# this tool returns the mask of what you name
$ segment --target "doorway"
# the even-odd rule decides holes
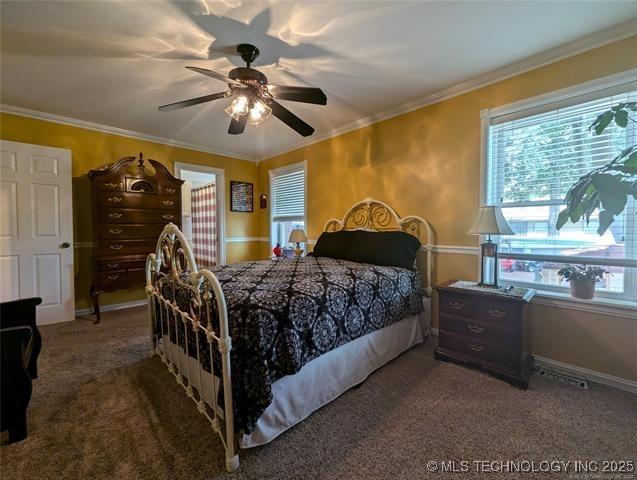
[[[175,176],[185,181],[182,187],[182,230],[192,248],[195,259],[199,268],[225,264],[225,227],[224,223],[225,202],[225,175],[224,170],[205,166],[175,162]]]

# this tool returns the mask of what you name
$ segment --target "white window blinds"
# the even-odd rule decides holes
[[[599,259],[599,265],[611,265],[607,283],[597,288],[618,293],[627,293],[635,288],[630,285],[634,274],[631,268],[637,258],[637,229],[636,202],[630,197],[625,210],[602,236],[598,235],[598,212],[594,212],[587,226],[585,219],[575,224],[569,222],[558,231],[555,227],[558,214],[564,207],[563,199],[570,188],[581,176],[607,163],[626,148],[637,143],[637,123],[629,121],[627,128],[610,125],[602,135],[596,135],[589,128],[597,116],[621,102],[637,102],[637,92],[634,81],[621,92],[616,89],[573,97],[495,117],[489,118],[485,200],[487,204],[500,206],[516,235],[500,237],[502,257],[511,259],[501,268],[503,276],[529,283],[551,283],[562,286],[555,274],[561,263],[576,263],[578,259]]]
[[[291,170],[287,170],[272,176],[272,222],[293,221],[303,221],[305,213],[305,170],[303,166]]]

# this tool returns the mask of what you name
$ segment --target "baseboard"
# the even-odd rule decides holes
[[[533,354],[534,362],[535,367],[543,366],[584,378],[589,381],[620,389],[626,391],[637,394],[637,382],[596,371],[554,360]]]
[[[142,299],[128,302],[119,303],[100,306],[100,312],[105,312],[123,309],[146,305],[148,300]],[[75,317],[81,316],[88,315],[92,314],[93,310],[92,308],[86,308],[82,309],[75,310]]]

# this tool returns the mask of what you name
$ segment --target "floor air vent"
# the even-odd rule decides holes
[[[589,389],[588,381],[584,379],[576,377],[554,370],[541,366],[539,369],[539,375],[546,378],[565,384],[575,386],[581,389]]]

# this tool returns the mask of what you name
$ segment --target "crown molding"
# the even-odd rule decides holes
[[[513,63],[442,90],[392,108],[378,114],[361,119],[312,138],[301,142],[297,146],[264,156],[257,161],[264,161],[269,159],[352,131],[444,101],[510,78],[611,43],[616,42],[635,35],[637,31],[637,19],[633,19],[616,26],[600,31]]]
[[[232,159],[236,159],[253,162],[259,162],[256,157],[247,156],[222,150],[175,140],[167,138],[143,133],[111,126],[44,112],[6,104],[0,104],[0,112],[67,125],[110,134],[176,147],[187,149],[199,152],[214,154],[224,156]]]

